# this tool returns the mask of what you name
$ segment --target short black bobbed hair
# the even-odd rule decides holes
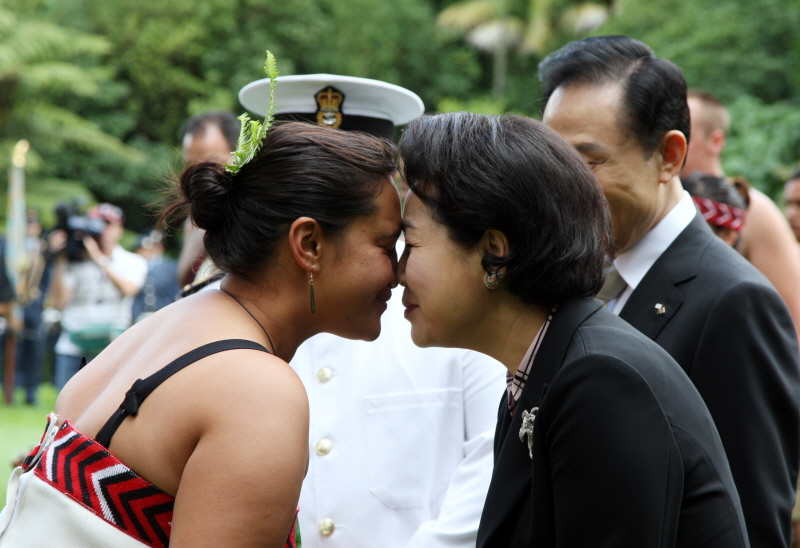
[[[505,266],[504,286],[524,302],[549,307],[571,298],[595,295],[603,283],[607,258],[610,254],[612,237],[607,202],[590,168],[574,149],[554,131],[538,121],[520,116],[490,116],[461,112],[416,118],[406,126],[399,143],[402,173],[412,192],[430,208],[434,219],[444,225],[455,242],[466,248],[476,245],[488,229],[503,231],[510,242],[510,252],[505,256],[484,255],[483,266],[487,271]]]
[[[567,87],[575,85],[601,85],[615,82],[622,86],[623,94],[620,125],[628,130],[648,156],[655,151],[665,133],[672,130],[680,130],[689,142],[690,135],[690,115],[687,100],[687,85],[681,70],[671,62],[657,58],[646,44],[625,36],[601,36],[586,38],[571,42],[546,57],[538,67],[539,78],[543,85],[543,111],[553,92],[560,87]]]

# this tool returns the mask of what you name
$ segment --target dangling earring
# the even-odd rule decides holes
[[[499,270],[494,270],[486,273],[484,279],[485,286],[490,289],[496,288],[499,284],[502,278],[502,275]]]
[[[310,289],[310,301],[312,315],[316,311],[315,294],[314,285],[313,272],[310,272],[310,277],[309,281]]]

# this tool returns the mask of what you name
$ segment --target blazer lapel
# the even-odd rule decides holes
[[[498,532],[517,506],[521,498],[530,492],[532,459],[529,454],[527,442],[519,439],[523,411],[528,411],[538,406],[549,383],[562,365],[569,343],[580,324],[602,307],[602,303],[594,299],[572,299],[559,305],[534,361],[529,378],[518,401],[514,418],[498,416],[501,426],[496,430],[497,435],[505,435],[503,440],[495,440],[496,453],[495,465],[479,528],[477,546],[486,546],[491,537]],[[499,413],[503,413],[502,403]]]
[[[623,308],[619,316],[651,339],[655,339],[683,304],[683,294],[676,286],[696,276],[700,259],[710,239],[715,237],[708,227],[702,216],[698,213],[685,229],[656,261],[636,288]]]

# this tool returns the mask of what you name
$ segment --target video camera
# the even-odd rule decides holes
[[[75,262],[82,261],[87,259],[83,238],[88,235],[99,242],[100,237],[106,226],[106,221],[99,218],[92,218],[85,215],[78,201],[57,204],[55,211],[57,222],[53,230],[64,230],[67,236],[67,242],[64,252],[68,260]]]

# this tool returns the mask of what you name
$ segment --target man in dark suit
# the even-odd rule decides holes
[[[762,274],[713,235],[677,179],[685,158],[690,131],[685,80],[676,65],[655,57],[647,45],[627,37],[609,36],[574,41],[542,61],[538,71],[544,86],[543,121],[561,134],[585,157],[599,181],[610,204],[614,236],[614,265],[603,290],[610,309],[660,345],[679,363],[693,381],[709,409],[720,434],[741,501],[751,547],[789,547],[791,540],[791,517],[800,452],[800,369],[794,325],[782,300]]]

